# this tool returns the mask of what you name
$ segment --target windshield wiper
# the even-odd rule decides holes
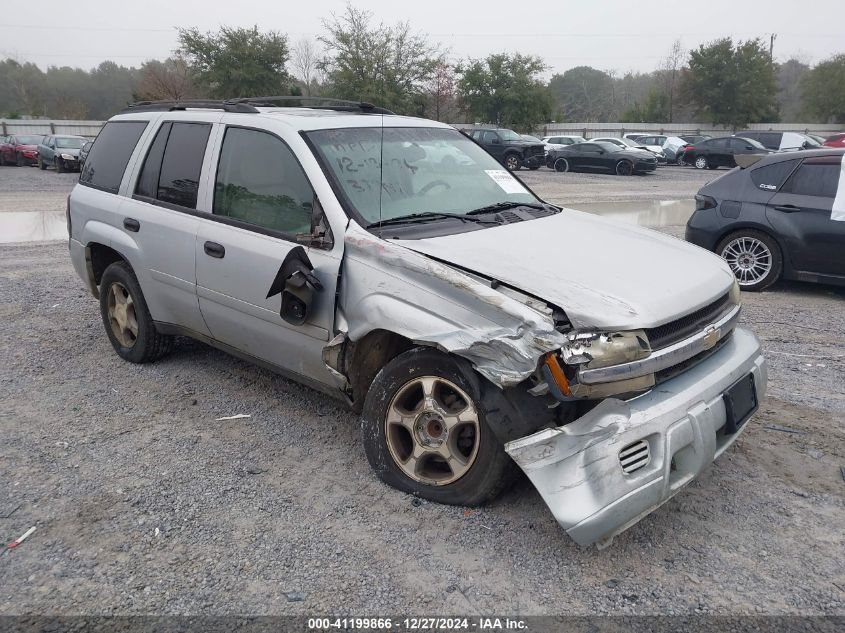
[[[511,201],[504,201],[484,206],[468,212],[466,215],[476,215],[520,207],[526,207],[536,209],[544,209],[543,205],[536,203],[523,203]]]
[[[420,213],[413,213],[392,218],[385,219],[370,223],[366,228],[373,228],[398,224],[405,224],[440,219],[458,219],[465,222],[497,224],[502,224],[501,220],[493,219],[485,219],[473,217],[466,214],[457,214],[441,212],[422,212]]]

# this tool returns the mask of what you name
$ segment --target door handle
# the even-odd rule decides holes
[[[217,243],[209,241],[204,242],[204,252],[208,255],[215,258],[223,258],[225,255],[225,248],[221,245]]]
[[[138,232],[140,228],[140,224],[139,221],[133,218],[128,218],[128,217],[123,220],[123,225],[126,230],[133,232]]]
[[[782,212],[789,213],[796,212],[801,210],[800,208],[794,205],[775,205],[774,209]]]

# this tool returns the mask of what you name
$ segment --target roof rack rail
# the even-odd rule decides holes
[[[282,107],[298,107],[353,112],[359,112],[369,114],[381,114],[394,115],[392,111],[374,105],[370,103],[316,96],[291,96],[266,96],[229,99],[226,103],[231,104],[258,106],[266,106],[278,105]]]
[[[236,103],[224,100],[190,99],[185,100],[169,101],[142,101],[131,104],[124,109],[123,113],[135,112],[158,111],[169,111],[184,110],[188,108],[221,109],[227,112],[248,113],[255,113],[259,112],[256,107],[243,103]]]

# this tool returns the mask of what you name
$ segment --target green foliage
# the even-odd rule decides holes
[[[731,38],[724,38],[699,47],[690,53],[689,72],[685,73],[683,90],[691,101],[695,103],[701,116],[713,123],[740,127],[750,123],[777,120],[777,87],[775,69],[769,57],[767,48],[759,38],[735,44]]]
[[[822,122],[845,123],[845,54],[838,54],[820,63],[806,74],[801,83],[803,94],[803,101],[806,112]]]
[[[346,12],[322,23],[328,34],[317,38],[326,48],[327,56],[318,64],[328,83],[324,91],[329,96],[373,103],[401,114],[420,115],[425,106],[426,84],[432,79],[441,57],[436,47],[432,46],[424,35],[413,33],[408,22],[389,26],[372,24],[373,14],[347,5]]]
[[[632,108],[625,111],[621,116],[620,121],[626,123],[665,123],[670,122],[670,116],[669,95],[665,92],[656,88],[652,88],[649,93],[645,104],[642,106],[636,102]]]
[[[502,53],[488,56],[485,60],[471,60],[459,69],[458,94],[465,107],[476,121],[495,124],[526,132],[531,131],[539,124],[550,120],[554,102],[548,88],[537,76],[547,68],[541,58],[527,55]]]
[[[185,57],[195,72],[196,83],[212,97],[223,98],[281,95],[291,94],[292,80],[285,69],[289,54],[286,36],[276,32],[260,32],[257,26],[250,28],[236,28],[223,26],[218,33],[200,33],[197,28],[179,30],[179,53]]]
[[[566,120],[582,122],[608,121],[615,118],[614,87],[614,79],[606,72],[587,66],[580,66],[568,70],[562,75],[558,74],[553,75],[549,83],[549,89],[557,104],[562,109]]]

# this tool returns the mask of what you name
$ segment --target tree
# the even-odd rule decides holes
[[[373,14],[347,5],[345,13],[322,23],[328,33],[318,38],[326,49],[327,55],[319,64],[319,68],[326,74],[327,90],[332,96],[374,103],[400,113],[419,115],[424,104],[426,84],[434,74],[440,55],[437,47],[430,44],[426,36],[412,32],[409,22],[400,22],[391,27],[383,24],[372,25]]]
[[[286,36],[273,31],[261,33],[256,26],[249,28],[235,28],[223,26],[218,33],[201,34],[197,28],[179,29],[179,49],[177,53],[185,57],[196,74],[197,84],[208,92],[209,96],[220,98],[267,95],[287,95],[297,91],[292,90],[291,78],[287,72],[288,48]]]
[[[620,122],[639,123],[658,123],[669,122],[670,112],[670,98],[667,93],[654,87],[649,93],[644,105],[637,103],[631,108],[624,112],[620,118]]]
[[[162,61],[152,60],[143,63],[140,70],[140,83],[137,90],[137,97],[142,100],[178,100],[192,98],[201,96],[195,83],[192,71],[186,59],[178,55]]]
[[[457,113],[456,76],[454,67],[442,58],[438,63],[433,74],[426,87],[428,100],[427,111],[427,116],[438,121],[448,121],[453,120]]]
[[[587,66],[580,66],[568,70],[561,75],[557,74],[553,75],[549,83],[549,90],[568,121],[588,122],[612,120],[616,112],[614,80],[609,73]]]
[[[290,61],[294,76],[302,82],[305,94],[310,96],[316,83],[319,70],[318,66],[320,61],[320,53],[315,41],[309,38],[302,38],[291,48],[291,57]]]
[[[689,70],[684,76],[684,92],[696,105],[700,115],[712,123],[729,125],[735,128],[751,123],[777,119],[776,97],[777,89],[774,66],[769,57],[768,48],[759,38],[734,44],[732,38],[724,38],[699,47],[690,53]]]
[[[678,90],[678,82],[685,55],[680,38],[672,44],[672,45],[658,72],[662,77],[662,81],[664,88],[665,97],[664,98],[667,103],[667,118],[669,123],[673,122],[675,106],[675,100]]]
[[[845,123],[845,54],[838,54],[820,63],[808,72],[801,85],[803,96],[803,102],[807,113],[823,122]]]
[[[522,131],[532,131],[537,125],[550,120],[553,102],[548,88],[538,77],[547,67],[541,58],[527,55],[501,53],[489,55],[485,60],[472,60],[459,67],[458,97],[475,120],[515,128]]]
[[[798,121],[802,115],[803,106],[802,99],[802,80],[810,70],[810,65],[798,59],[793,58],[776,66],[778,90],[777,99],[779,112],[782,120],[788,122]]]

